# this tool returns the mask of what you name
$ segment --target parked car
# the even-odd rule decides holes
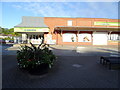
[[[0,43],[5,43],[7,42],[3,39],[0,39]]]
[[[8,41],[10,40],[5,40],[6,43],[10,42]]]
[[[9,40],[10,43],[14,43],[14,40]]]

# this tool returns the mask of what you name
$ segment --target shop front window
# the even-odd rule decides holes
[[[108,40],[119,41],[120,41],[120,34],[109,34],[108,36]]]
[[[76,34],[72,33],[67,33],[63,34],[63,42],[76,42]]]
[[[32,35],[30,35],[29,39],[32,39]]]
[[[83,34],[79,34],[78,37],[78,42],[91,42],[91,34],[85,33],[81,33]]]
[[[33,39],[35,39],[35,35],[33,35]]]
[[[68,20],[67,23],[68,26],[72,26],[72,20]]]
[[[44,40],[42,39],[44,39],[42,35],[30,35],[30,42],[34,44],[41,44]]]
[[[38,35],[36,35],[36,39],[38,39]]]

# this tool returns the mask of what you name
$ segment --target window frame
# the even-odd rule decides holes
[[[73,25],[73,21],[72,20],[68,20],[67,22],[67,26],[72,26]]]
[[[115,41],[120,41],[120,34],[109,34],[108,36],[108,40]]]

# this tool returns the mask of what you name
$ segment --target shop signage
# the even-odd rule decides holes
[[[120,26],[120,22],[94,22],[94,25],[100,25],[113,26]]]
[[[24,29],[24,31],[36,31],[36,29]]]
[[[19,27],[15,27],[14,30],[14,32],[49,32],[49,28],[31,28]]]

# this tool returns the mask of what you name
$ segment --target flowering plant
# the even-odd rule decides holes
[[[56,57],[51,50],[48,49],[49,45],[45,44],[41,44],[37,47],[35,46],[31,43],[30,43],[32,47],[27,46],[25,45],[26,46],[21,46],[20,50],[17,51],[17,59],[19,68],[29,69],[38,67],[39,66],[43,64],[45,64],[49,66],[50,69],[56,59]]]

